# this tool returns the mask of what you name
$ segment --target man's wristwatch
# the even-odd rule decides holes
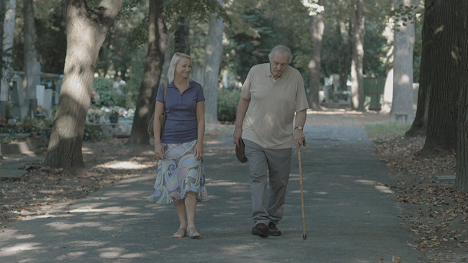
[[[296,126],[295,129],[303,130],[303,127],[301,126]]]

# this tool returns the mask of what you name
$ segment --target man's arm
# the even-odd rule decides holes
[[[234,141],[233,141],[239,148],[239,140],[241,139],[242,135],[242,127],[246,112],[247,112],[249,106],[250,100],[251,99],[247,100],[241,97],[238,104],[236,117],[235,128],[233,135]]]
[[[294,132],[293,137],[295,144],[298,149],[299,149],[301,145],[306,146],[305,136],[303,132],[303,130],[294,128]],[[295,122],[295,127],[304,127],[306,121],[307,115],[307,109],[305,109],[296,113]]]

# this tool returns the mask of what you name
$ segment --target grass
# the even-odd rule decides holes
[[[374,123],[366,124],[364,127],[368,134],[368,137],[372,140],[379,140],[392,139],[399,136],[404,136],[405,132],[409,130],[411,126],[410,122],[406,123],[402,123],[391,120],[386,120],[388,121],[383,121]]]

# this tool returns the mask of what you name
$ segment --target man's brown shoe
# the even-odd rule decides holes
[[[270,233],[269,229],[265,224],[261,223],[259,223],[252,229],[252,233],[253,235],[257,235],[264,238],[268,237]]]
[[[269,226],[269,231],[271,236],[281,236],[281,232],[276,226],[273,222],[270,222],[268,228]]]

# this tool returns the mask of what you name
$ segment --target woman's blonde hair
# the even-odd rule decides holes
[[[175,69],[178,63],[181,58],[186,58],[190,60],[190,63],[192,63],[192,60],[190,56],[186,54],[178,52],[176,52],[173,56],[171,60],[167,75],[169,83],[173,82],[174,79]],[[191,73],[188,80],[190,81],[192,80]]]

